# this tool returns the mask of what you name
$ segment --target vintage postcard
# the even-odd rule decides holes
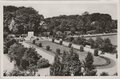
[[[0,28],[1,32],[0,34],[1,38],[0,40],[1,46],[1,79],[7,79],[5,78],[11,79],[15,78],[16,79],[24,79],[24,78],[28,79],[39,78],[44,79],[42,78],[55,79],[84,79],[91,78],[95,79],[99,78],[99,79],[103,78],[108,79],[119,79],[119,26],[119,0],[94,0],[90,1],[84,0],[78,1],[70,1],[65,1],[1,1],[0,5],[1,11],[1,24]]]

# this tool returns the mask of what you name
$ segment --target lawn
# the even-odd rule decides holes
[[[49,45],[52,51],[55,52],[58,47],[61,51],[61,54],[65,49],[65,51],[69,51],[70,48],[69,47],[57,44],[50,41],[39,41],[42,43],[43,47],[42,48],[46,49],[46,46]],[[105,59],[98,56],[96,58],[94,55],[94,63],[92,64],[97,65],[99,65],[106,64],[106,60]],[[87,55],[87,52],[80,52],[80,51],[76,49],[74,50],[79,56],[79,58],[82,62],[84,60]]]

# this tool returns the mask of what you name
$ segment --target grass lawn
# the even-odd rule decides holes
[[[54,43],[53,43],[49,41],[39,41],[42,43],[43,47],[42,48],[46,49],[46,46],[49,45],[52,51],[55,52],[58,47],[61,51],[61,54],[65,49],[65,51],[69,51],[70,48],[65,46]],[[96,56],[98,57],[94,56],[94,63],[92,64],[97,65],[106,64],[106,60],[98,56]],[[74,51],[77,53],[78,53],[79,57],[80,60],[83,61],[87,55],[87,52],[80,52],[80,51],[75,49]]]

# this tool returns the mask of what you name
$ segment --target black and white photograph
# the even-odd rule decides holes
[[[38,77],[43,76],[47,77],[50,76],[118,76],[118,42],[117,38],[118,34],[118,4],[113,2],[114,3],[100,3],[94,2],[96,3],[89,2],[83,3],[79,1],[46,1],[30,2],[30,3],[26,1],[21,3],[17,1],[13,3],[8,2],[2,6],[3,10],[3,17],[2,15],[3,21],[3,52],[1,52],[2,56],[2,77],[13,77],[34,76]]]

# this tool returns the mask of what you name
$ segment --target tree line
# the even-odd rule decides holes
[[[112,15],[100,13],[94,13],[90,14],[87,12],[85,12],[81,15],[62,15],[54,17],[48,18],[45,19],[46,24],[47,22],[48,30],[50,31],[55,30],[52,32],[60,31],[62,32],[67,31],[71,31],[71,33],[75,34],[75,33],[77,30],[79,34],[83,34],[94,33],[107,33],[114,32],[113,28],[114,29],[117,29],[117,20],[113,20],[111,16]]]
[[[87,12],[85,12],[81,15],[62,15],[54,17],[48,18],[44,18],[44,16],[38,13],[34,8],[30,7],[23,7],[9,6],[5,6],[3,7],[4,11],[4,28],[4,32],[5,34],[9,33],[20,34],[27,33],[29,31],[34,31],[36,35],[37,34],[45,32],[50,32],[51,36],[52,35],[57,32],[55,31],[60,31],[64,33],[65,31],[69,31],[73,34],[75,34],[77,30],[78,32],[78,34],[98,33],[104,33],[115,32],[115,29],[117,29],[117,20],[113,20],[111,16],[112,15],[100,13],[94,13],[90,14]]]

